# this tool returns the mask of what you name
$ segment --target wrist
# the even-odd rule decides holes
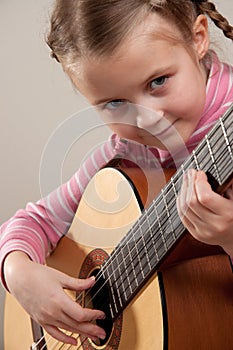
[[[24,270],[24,265],[31,261],[27,254],[22,251],[13,251],[8,254],[5,259],[3,263],[3,277],[5,284],[6,288],[11,292],[12,292],[11,288],[12,282],[16,279],[17,275],[22,274],[23,268]]]

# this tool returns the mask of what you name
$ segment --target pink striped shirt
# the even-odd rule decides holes
[[[8,253],[15,250],[19,250],[28,254],[32,260],[40,263],[44,263],[47,256],[56,246],[60,238],[67,233],[77,209],[82,194],[93,175],[111,159],[118,156],[126,159],[130,159],[142,167],[158,167],[159,164],[165,167],[174,167],[174,156],[165,151],[140,145],[132,142],[120,139],[117,135],[113,134],[110,139],[94,152],[84,163],[68,182],[64,184],[45,198],[41,199],[36,203],[28,203],[25,209],[20,210],[9,220],[1,226],[0,239],[0,262],[2,267],[4,259]],[[186,145],[189,152],[191,152],[219,118],[228,108],[233,101],[233,75],[232,66],[220,62],[215,54],[213,54],[211,68],[206,90],[206,102],[203,114],[195,130]],[[182,155],[177,154],[175,166],[180,165],[184,160]],[[2,281],[4,285],[4,279],[1,274]]]

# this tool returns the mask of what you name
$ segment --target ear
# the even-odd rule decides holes
[[[209,48],[209,41],[208,22],[207,17],[204,15],[199,15],[196,20],[193,26],[193,36],[194,48],[196,52],[199,59],[200,60],[204,57],[207,52]]]

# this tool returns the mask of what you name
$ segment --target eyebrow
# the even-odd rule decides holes
[[[95,106],[109,102],[109,101],[120,100],[120,98],[105,98],[103,99],[94,101],[93,104]]]

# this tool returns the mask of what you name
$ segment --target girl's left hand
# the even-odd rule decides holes
[[[182,221],[182,222],[192,236],[203,243],[220,246],[233,258],[233,189],[231,185],[224,194],[224,196],[215,193],[208,182],[206,174],[202,171],[196,171],[192,169],[187,172],[184,176],[183,183],[177,201],[178,212]]]

